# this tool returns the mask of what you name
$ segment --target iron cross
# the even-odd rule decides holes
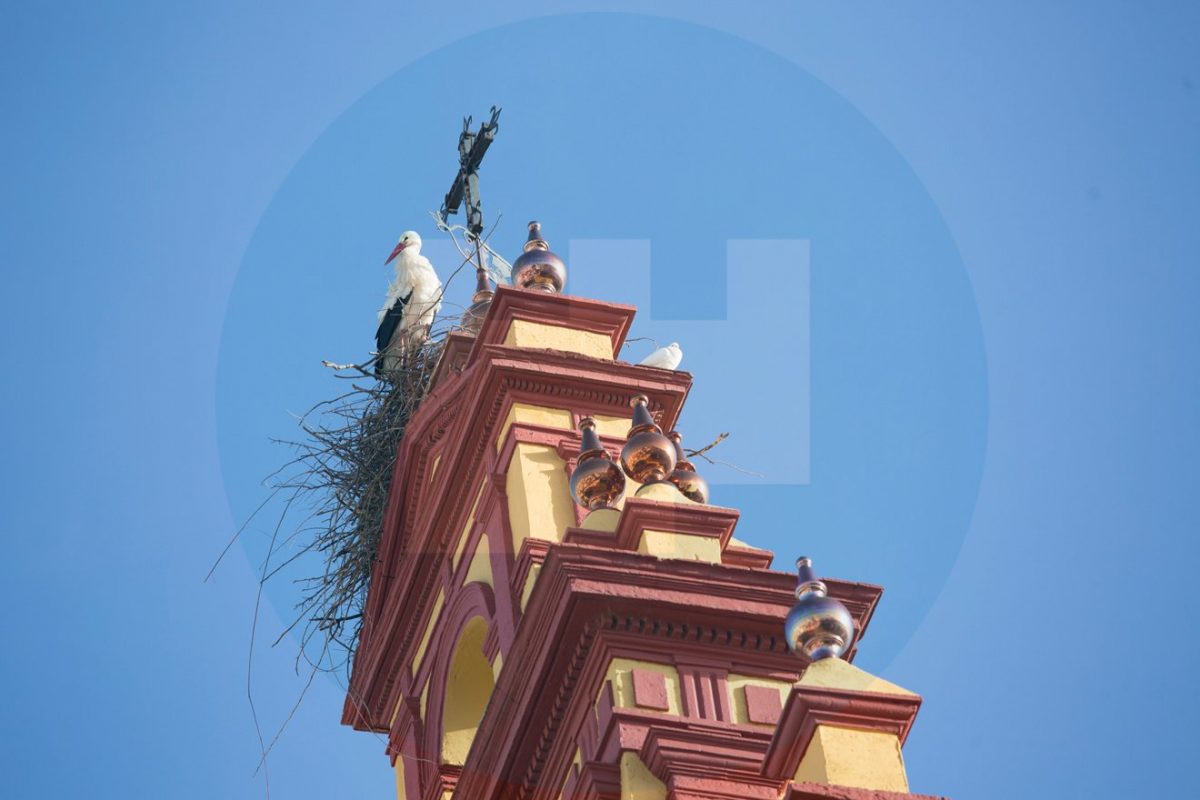
[[[441,211],[443,219],[458,212],[461,203],[465,198],[468,237],[477,242],[484,227],[478,180],[478,169],[488,148],[498,133],[498,119],[501,109],[494,106],[490,109],[491,119],[482,123],[477,132],[471,133],[472,117],[466,117],[463,122],[463,130],[459,138],[460,169],[449,191],[445,197]]]

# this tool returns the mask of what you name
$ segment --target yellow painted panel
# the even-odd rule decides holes
[[[809,746],[794,776],[795,781],[805,781],[883,791],[908,792],[908,785],[899,741],[895,734],[819,725]]]
[[[474,522],[476,512],[486,484],[486,479],[481,482],[478,490],[476,494],[461,534],[452,560],[453,564],[453,571],[457,569],[465,548],[470,530]]]
[[[851,664],[836,658],[828,658],[811,663],[797,685],[910,696],[915,696],[915,693],[871,674]]]
[[[432,681],[427,680],[420,696],[420,710],[421,718],[423,722],[426,720],[427,712],[427,706],[429,689]]]
[[[733,722],[740,724],[756,724],[766,728],[774,727],[768,724],[758,723],[750,723],[748,715],[745,694],[745,686],[753,686],[774,689],[780,693],[781,704],[786,701],[786,696],[792,685],[786,681],[734,674],[727,675],[727,684],[732,697]]]
[[[666,679],[668,709],[665,713],[682,716],[682,704],[679,674],[673,665],[624,658],[615,658],[610,661],[605,677],[605,682],[611,682],[613,687],[614,703],[619,708],[635,708],[636,704],[634,700],[633,683],[631,672],[635,668],[662,674]]]
[[[503,654],[497,651],[495,658],[491,664],[494,681],[498,681],[503,665]]]
[[[818,726],[810,743],[803,756],[793,777],[793,781],[826,784],[830,783],[826,767],[826,757],[820,733],[821,726]]]
[[[506,437],[509,430],[514,423],[523,423],[564,430],[573,430],[571,413],[565,409],[545,407],[524,403],[514,403],[510,408],[506,417],[499,430],[495,440],[495,445],[497,452],[502,448]]]
[[[621,800],[666,800],[667,796],[666,786],[654,776],[642,761],[636,752],[626,751],[621,754],[620,764]]]
[[[446,682],[443,710],[442,762],[457,765],[464,764],[494,687],[492,668],[482,650],[488,629],[483,617],[474,617],[465,626],[453,651]]]
[[[568,478],[563,460],[559,457],[554,447],[530,443],[518,443],[513,451],[506,476],[506,490],[514,552],[518,553],[525,538],[532,537],[558,542],[566,528],[575,525],[574,503],[569,490]]]
[[[440,452],[436,457],[430,470],[428,481],[430,483],[432,483],[439,467],[441,458]]]
[[[637,492],[641,490],[642,484],[638,483],[627,477],[626,482],[626,492],[614,506],[619,511],[623,511],[627,499],[631,496],[637,496]]]
[[[592,417],[596,423],[596,430],[599,435],[623,439],[627,437],[632,424],[631,415],[627,417],[617,417],[605,415],[596,415]]]
[[[593,357],[612,360],[613,354],[613,341],[607,334],[526,320],[515,319],[511,322],[504,341],[505,345],[530,348],[551,349],[582,354]]]
[[[413,660],[413,665],[412,667],[414,676],[419,670],[436,622],[439,616],[444,600],[444,590],[440,590],[434,604],[432,612],[427,623],[416,653]]]
[[[640,486],[634,493],[635,497],[663,502],[685,504],[696,504],[695,502],[687,498],[672,484],[665,482],[659,482]]]
[[[587,530],[610,532],[616,531],[621,514],[619,510],[607,508],[600,508],[590,511],[584,518],[580,527]]]
[[[463,584],[478,582],[494,587],[492,567],[490,557],[490,550],[487,536],[481,536],[474,552]]]
[[[637,552],[661,558],[704,561],[711,563],[720,563],[721,557],[720,541],[714,537],[646,529],[642,532]]]

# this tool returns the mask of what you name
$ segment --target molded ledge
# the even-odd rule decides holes
[[[614,533],[577,527],[568,528],[564,537],[565,542],[618,549],[637,552],[644,531],[668,531],[686,535],[717,538],[723,552],[729,543],[739,518],[739,512],[734,509],[708,505],[667,503],[633,497],[626,500]]]
[[[893,734],[903,744],[914,721],[922,700],[915,694],[888,694],[796,685],[792,689],[784,706],[781,718],[764,760],[763,774],[777,779],[789,779],[795,774],[820,725]]]
[[[476,354],[486,345],[504,344],[513,321],[518,320],[605,335],[612,341],[612,357],[619,353],[637,310],[629,305],[611,303],[566,295],[531,291],[502,286],[498,288],[476,339]]]
[[[946,797],[865,789],[805,782],[791,784],[780,800],[949,800]]]

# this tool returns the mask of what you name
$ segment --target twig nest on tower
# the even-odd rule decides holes
[[[809,558],[803,557],[797,560],[798,584],[795,594],[797,602],[788,613],[785,623],[785,634],[789,648],[796,654],[805,656],[814,661],[832,657],[840,657],[848,651],[854,639],[854,621],[846,607],[838,600],[828,597],[826,585],[817,578]]]
[[[582,441],[580,455],[570,478],[570,490],[577,503],[590,511],[605,508],[613,508],[624,494],[626,483],[624,474],[600,442],[594,420],[589,417],[581,420]]]
[[[514,286],[531,290],[555,293],[562,293],[567,276],[565,264],[561,258],[550,250],[547,242],[543,239],[539,221],[530,221],[528,239],[524,246],[524,253],[512,264],[512,281]]]
[[[649,484],[663,482],[676,466],[675,446],[662,432],[660,427],[653,420],[648,409],[648,398],[644,395],[637,395],[631,401],[634,411],[632,424],[627,441],[621,452],[621,464],[627,475],[638,483]]]

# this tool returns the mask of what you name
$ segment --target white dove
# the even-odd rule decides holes
[[[385,266],[395,260],[395,276],[389,286],[385,303],[378,313],[379,326],[376,335],[376,348],[380,355],[378,371],[393,371],[401,365],[405,352],[417,348],[426,341],[435,316],[441,305],[442,285],[430,261],[420,254],[422,239],[415,231],[406,231],[401,236],[396,246],[385,262]]]
[[[671,370],[677,369],[682,359],[682,351],[678,343],[673,342],[665,347],[657,349],[638,364]]]

